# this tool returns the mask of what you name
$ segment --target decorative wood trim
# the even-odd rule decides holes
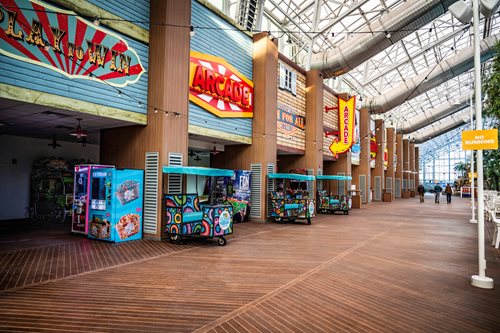
[[[0,83],[0,97],[30,103],[78,112],[109,118],[121,120],[143,125],[147,125],[147,115],[92,103],[56,95],[38,91]]]
[[[109,18],[109,20],[103,19],[99,19],[103,24],[118,31],[122,34],[142,42],[149,44],[149,31],[132,23],[93,4],[92,4],[85,0],[73,1],[75,0],[50,0],[53,2],[75,12],[79,15],[86,17],[104,17]]]
[[[305,155],[305,150],[295,148],[278,144],[277,145],[277,150],[279,151],[283,151],[298,155]]]
[[[306,75],[306,73],[305,69],[304,69],[292,61],[284,55],[280,53],[279,52],[278,58],[292,68],[303,75]]]
[[[323,89],[338,97],[339,93],[334,90],[331,88],[325,85],[323,85]]]
[[[227,140],[245,144],[252,144],[252,138],[235,134],[224,132],[217,130],[209,129],[202,127],[190,124],[188,127],[188,133],[211,137],[219,139]]]

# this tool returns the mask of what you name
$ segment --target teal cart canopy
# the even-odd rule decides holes
[[[179,166],[163,166],[163,173],[172,174],[182,174],[197,175],[213,177],[234,177],[234,170],[224,169],[213,168],[201,167]]]
[[[315,177],[311,175],[307,175],[288,173],[270,173],[269,175],[268,173],[268,178],[273,179],[288,179],[304,181],[314,181]]]
[[[352,180],[352,178],[351,176],[335,175],[320,175],[316,176],[317,181],[318,180],[340,180],[347,181]]]

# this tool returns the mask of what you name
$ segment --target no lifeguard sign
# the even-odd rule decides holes
[[[494,150],[498,149],[498,129],[491,129],[487,130],[468,130],[462,132],[462,150]]]

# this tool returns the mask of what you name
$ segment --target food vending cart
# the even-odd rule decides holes
[[[330,181],[338,181],[337,188],[337,193],[339,186],[345,186],[339,182],[347,182],[347,188],[350,188],[350,182],[353,178],[351,176],[335,175],[319,175],[315,177],[318,182],[317,201],[317,210],[322,213],[334,213],[337,211],[341,211],[345,215],[349,214],[349,210],[351,209],[351,203],[350,196],[347,195],[335,194],[330,190]],[[323,181],[328,181],[328,190],[322,189],[323,185]]]
[[[218,244],[222,246],[226,245],[226,240],[225,236],[232,234],[233,230],[233,205],[224,203],[219,191],[216,196],[213,188],[217,186],[218,182],[214,179],[210,190],[205,202],[201,202],[201,196],[196,193],[186,193],[164,194],[165,222],[165,232],[172,241],[182,241],[182,239],[187,237],[218,238]],[[233,170],[200,167],[178,166],[163,166],[163,174],[196,175],[196,183],[200,177],[234,177]]]
[[[144,170],[128,169],[102,168],[92,170],[91,175],[89,193],[90,200],[89,215],[89,226],[88,237],[92,239],[97,239],[114,242],[119,242],[142,239],[143,194],[144,174]]]
[[[270,204],[271,202],[270,218],[277,222],[293,222],[299,219],[305,219],[307,224],[311,224],[311,218],[315,216],[315,200],[309,194],[314,190],[312,188],[315,177],[311,175],[307,175],[290,173],[270,173],[268,176],[268,182],[274,182],[274,186],[270,186],[277,189],[274,191],[270,191],[269,194]]]

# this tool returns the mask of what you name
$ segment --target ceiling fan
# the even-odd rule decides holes
[[[194,150],[189,150],[188,156],[190,157],[197,156],[193,151]]]
[[[78,124],[75,130],[71,132],[70,133],[71,136],[75,136],[78,140],[82,138],[82,137],[86,137],[88,135],[86,130],[83,130],[80,123],[82,119],[81,118],[77,118],[78,122]]]
[[[210,150],[210,154],[213,155],[219,154],[220,152],[220,150],[219,152],[214,144],[214,146],[212,150]]]
[[[195,159],[194,157],[194,161],[200,161],[201,159],[197,154]]]
[[[50,146],[54,149],[58,148],[56,147],[61,147],[61,145],[57,143],[56,138],[55,134],[52,140],[52,143],[49,143],[48,146]]]

